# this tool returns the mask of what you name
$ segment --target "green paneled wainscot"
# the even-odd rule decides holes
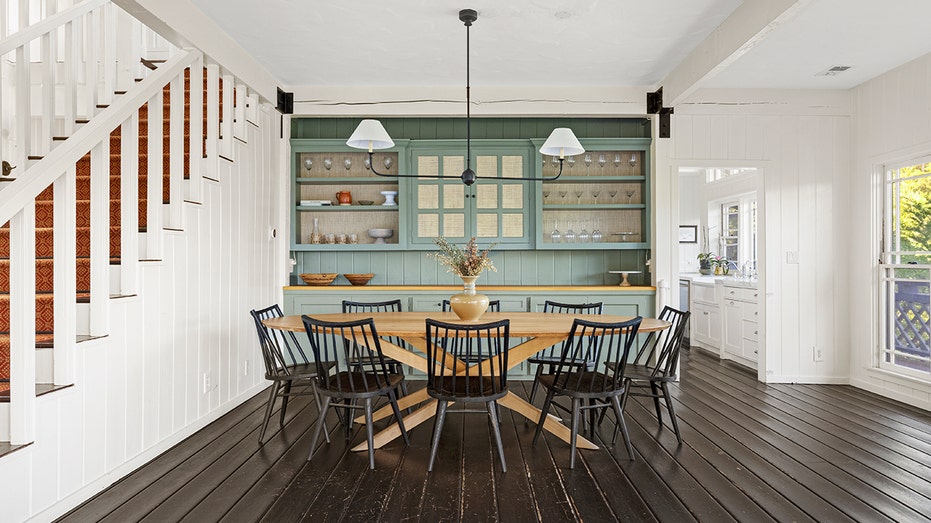
[[[509,286],[481,285],[481,277],[477,291],[501,301],[501,311],[541,312],[545,301],[550,300],[571,303],[603,302],[605,314],[654,317],[655,288],[644,286],[629,287],[590,285],[548,286]],[[335,285],[318,287],[301,285],[284,287],[284,312],[290,315],[340,312],[342,300],[365,301],[381,301],[401,298],[403,311],[441,311],[441,301],[462,290],[462,286],[444,285],[379,285],[361,286]],[[522,379],[532,379],[533,373],[526,362],[510,372],[512,377]]]

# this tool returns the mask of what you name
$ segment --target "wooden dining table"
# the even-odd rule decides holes
[[[574,317],[597,322],[613,323],[631,320],[631,316],[605,315],[582,315],[529,312],[485,312],[477,322],[463,322],[453,312],[374,312],[370,313],[343,313],[311,314],[314,318],[324,321],[350,321],[368,318],[373,318],[378,336],[400,338],[420,353],[382,339],[380,343],[384,355],[423,372],[427,373],[427,349],[425,319],[430,318],[445,322],[466,324],[490,322],[506,319],[510,320],[510,338],[525,340],[508,349],[508,369],[514,368],[541,350],[563,342],[569,335]],[[419,408],[403,418],[406,429],[410,430],[435,415],[436,401],[429,397],[425,388],[398,399],[398,405],[401,410],[421,404]],[[541,410],[509,390],[498,402],[500,406],[514,410],[535,423],[540,419]],[[301,316],[294,315],[263,320],[266,326],[273,329],[304,332]],[[554,416],[547,416],[543,428],[565,442],[570,443],[570,429]],[[374,436],[374,447],[379,448],[401,435],[399,425],[392,424]],[[667,322],[652,318],[643,318],[638,332],[662,331],[671,325]],[[391,406],[385,406],[374,413],[373,421],[392,416]],[[598,449],[597,445],[578,434],[577,447],[585,449]],[[352,451],[365,451],[368,447],[365,442],[353,447]],[[458,361],[461,366],[468,364]],[[364,422],[364,418],[356,421]]]

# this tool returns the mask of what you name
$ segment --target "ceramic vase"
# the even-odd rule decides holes
[[[489,304],[489,298],[485,295],[476,292],[475,287],[475,282],[478,276],[460,276],[464,284],[463,292],[450,297],[450,306],[452,310],[461,320],[468,321],[473,321],[478,320],[487,309]]]

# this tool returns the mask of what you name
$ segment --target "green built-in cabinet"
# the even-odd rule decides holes
[[[551,182],[525,182],[516,179],[551,177],[558,173],[558,159],[538,154],[544,139],[472,140],[471,167],[481,179],[467,187],[458,178],[467,165],[464,144],[461,140],[398,140],[394,148],[374,153],[374,161],[379,172],[418,174],[424,178],[387,178],[374,175],[368,165],[368,154],[349,148],[340,140],[292,139],[292,250],[334,250],[433,249],[435,237],[443,236],[455,243],[463,243],[475,236],[481,246],[497,242],[503,249],[649,249],[650,165],[649,138],[618,138],[614,139],[582,139],[586,153],[565,159],[562,176]],[[371,229],[389,229],[393,232],[386,244],[376,244],[367,232]],[[357,243],[326,243],[329,234],[355,236]],[[337,205],[337,192],[350,191],[353,200],[351,205]],[[397,205],[386,206],[382,191],[396,191]],[[319,200],[331,200],[332,206],[312,205]],[[453,176],[457,179],[433,179],[429,176]],[[322,239],[314,235],[314,222]]]

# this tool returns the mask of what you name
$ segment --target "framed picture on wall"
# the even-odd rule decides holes
[[[679,225],[679,243],[697,243],[697,225]]]

